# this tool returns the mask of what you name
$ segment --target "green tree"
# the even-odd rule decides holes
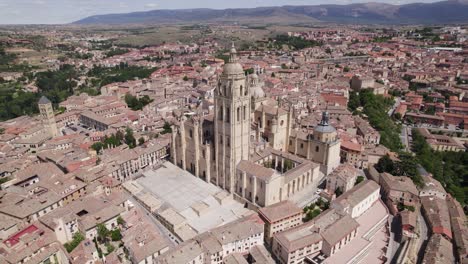
[[[115,229],[110,232],[111,240],[114,241],[119,241],[123,238],[122,237],[120,229]]]
[[[106,57],[110,57],[114,56],[121,55],[128,53],[130,51],[127,49],[122,49],[116,48],[111,50],[106,53]]]
[[[124,220],[120,215],[117,219],[117,224],[121,226],[125,224],[125,221]]]
[[[248,68],[250,69],[247,69],[244,71],[246,75],[253,74],[255,72],[253,68]]]
[[[172,133],[172,129],[170,123],[166,122],[165,121],[163,128],[163,132],[162,130],[161,134],[167,134]]]
[[[278,49],[282,49],[284,47],[295,50],[298,50],[311,47],[317,46],[321,46],[322,42],[311,40],[307,40],[301,37],[289,36],[284,34],[282,35],[277,35],[274,39],[270,39],[270,42],[273,42],[274,46]]]
[[[375,166],[376,170],[381,173],[386,172],[393,172],[394,170],[394,163],[390,158],[388,155],[386,155],[381,158],[380,158],[378,162]]]
[[[101,142],[97,142],[95,143],[90,147],[98,153],[104,148],[104,144]]]
[[[59,70],[53,71],[40,72],[36,74],[36,84],[42,93],[48,97],[55,105],[65,100],[74,93],[74,89],[77,85],[76,79],[78,78],[78,74],[74,67],[74,66],[65,64],[65,65],[60,66]]]
[[[356,180],[355,185],[356,185],[364,181],[365,180],[364,176],[358,176]]]
[[[395,112],[394,117],[396,120],[401,120],[402,117],[400,113],[396,113]]]
[[[306,222],[311,220],[318,216],[319,214],[320,216],[321,210],[319,209],[313,209],[315,210],[308,211],[304,220],[306,221]]]
[[[348,107],[351,112],[354,112],[359,106],[360,108],[360,99],[359,95],[355,92],[350,92],[350,97],[348,103]]]
[[[454,152],[448,151],[442,152],[433,150],[426,141],[424,137],[420,134],[418,130],[414,129],[412,133],[413,142],[412,147],[413,152],[416,153],[416,159],[426,170],[432,174],[434,178],[440,182],[450,194],[458,200],[462,204],[468,204],[468,152]]]
[[[136,140],[133,134],[133,133],[132,129],[128,128],[127,127],[126,132],[124,139],[125,137],[125,142],[131,149],[136,147]]]
[[[149,98],[150,97],[146,95],[139,99],[136,97],[128,93],[125,96],[125,101],[128,107],[135,111],[140,110],[142,110],[144,107],[145,106],[152,102],[153,102],[153,100]]]
[[[138,98],[128,93],[125,96],[125,102],[129,108],[136,111],[137,110],[141,110],[143,107]]]
[[[103,223],[101,223],[97,225],[97,236],[99,240],[103,242],[107,241],[107,237],[108,237],[110,231],[107,228]]]
[[[395,162],[388,157],[388,155],[381,158],[375,167],[377,171],[382,172],[386,172],[391,174],[395,176],[405,176],[410,177],[415,185],[421,187],[423,184],[423,178],[419,173],[417,169],[418,165],[417,161],[415,157],[409,153],[401,152],[399,155],[399,161]]]
[[[142,137],[141,136],[138,140],[138,145],[143,145],[145,142],[144,138]]]
[[[106,255],[108,255],[114,251],[115,249],[115,248],[111,243],[107,243],[105,244],[106,248],[106,252],[107,251]]]
[[[105,149],[120,146],[122,143],[122,139],[120,139],[115,135],[111,135],[110,137],[106,136],[105,135],[104,142],[104,147]]]
[[[0,185],[11,180],[11,178],[9,177],[4,177],[0,178]]]
[[[294,166],[292,161],[287,159],[285,159],[284,162],[284,172],[286,172],[291,169],[294,167],[292,166]]]
[[[380,132],[381,136],[381,144],[393,151],[398,152],[403,146],[401,142],[399,131],[400,131],[400,127],[394,123],[392,119],[388,116],[387,112],[393,104],[393,99],[387,98],[380,95],[374,95],[372,91],[367,89],[359,91],[359,94],[352,92],[350,94],[350,99],[348,103],[348,107],[351,111],[355,112],[358,107],[364,107],[364,114],[366,115],[371,126]]]
[[[73,237],[72,241],[65,243],[64,246],[68,253],[72,252],[84,239],[85,241],[85,237],[82,233],[78,232],[74,234]]]

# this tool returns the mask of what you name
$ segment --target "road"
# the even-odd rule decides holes
[[[386,256],[389,261],[387,262],[390,263],[394,263],[394,262],[397,257],[396,255],[400,247],[401,235],[400,231],[401,229],[401,224],[398,217],[394,217],[391,215],[389,215],[388,223],[389,223],[390,234],[389,241],[388,250]]]
[[[401,101],[402,100],[398,97],[396,97],[395,100],[395,102],[391,109],[387,112],[389,116],[392,116],[397,107],[400,105]]]
[[[429,238],[428,233],[428,228],[423,216],[422,215],[420,210],[419,209],[418,215],[418,219],[419,235],[419,239],[417,247],[420,257],[423,254],[425,249],[423,245],[427,244],[425,243],[428,239]]]
[[[467,134],[468,132],[468,130],[457,129],[441,128],[437,128],[431,127],[419,126],[426,128],[431,131],[440,131],[448,133],[458,133]]]
[[[403,144],[404,144],[405,148],[406,151],[409,152],[411,151],[410,144],[408,129],[410,129],[410,128],[403,124],[402,126],[401,133],[400,137]]]

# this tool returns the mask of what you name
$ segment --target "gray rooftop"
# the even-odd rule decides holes
[[[49,104],[52,102],[47,98],[48,97],[42,96],[38,102],[38,104]]]
[[[180,215],[186,219],[186,223],[201,233],[238,219],[252,212],[244,208],[243,204],[239,203],[229,196],[223,200],[222,205],[217,198],[223,196],[219,193],[224,191],[212,184],[208,183],[181,169],[169,162],[165,162],[162,167],[154,171],[145,172],[143,177],[136,180],[147,192],[153,193],[156,198],[164,203],[166,208],[168,206]]]

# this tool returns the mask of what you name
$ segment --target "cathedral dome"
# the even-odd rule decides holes
[[[329,114],[328,112],[324,112],[322,115],[322,119],[320,123],[314,128],[314,132],[323,133],[323,134],[327,133],[331,133],[336,132],[336,129],[332,126],[329,123]]]
[[[266,95],[263,89],[258,85],[251,87],[251,96],[254,98],[262,98],[266,96]]]
[[[233,63],[230,62],[224,65],[223,74],[226,75],[235,75],[240,74],[244,75],[244,71],[242,66],[238,63],[237,62]]]
[[[326,133],[331,133],[336,132],[336,130],[333,126],[329,125],[320,125],[320,123],[317,127],[316,126],[314,130],[315,132]]]
[[[224,65],[223,74],[226,75],[245,75],[242,65],[239,62],[238,64],[237,52],[234,46],[234,42],[230,51],[230,55],[229,62]]]

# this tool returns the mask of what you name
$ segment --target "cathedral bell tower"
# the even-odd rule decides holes
[[[238,61],[236,49],[233,45],[230,51],[230,57],[228,63],[225,64],[223,72],[220,77],[215,93],[215,115],[214,119],[215,129],[215,143],[216,181],[217,185],[232,193],[234,192],[234,181],[237,164],[242,160],[249,160],[250,113],[251,105],[249,90],[243,68]]]

